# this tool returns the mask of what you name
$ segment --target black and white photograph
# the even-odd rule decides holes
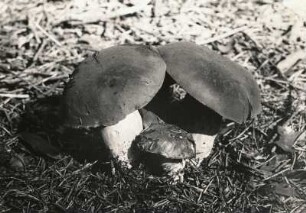
[[[306,0],[0,0],[0,213],[188,213],[306,213]]]

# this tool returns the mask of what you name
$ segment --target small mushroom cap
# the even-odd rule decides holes
[[[84,128],[113,125],[120,121],[128,114],[146,105],[155,95],[162,85],[164,79],[166,67],[165,63],[157,51],[148,46],[138,45],[123,45],[105,49],[84,60],[72,75],[64,91],[63,105],[64,121],[64,125],[74,128]]]
[[[190,42],[178,42],[159,47],[158,49],[162,57],[165,61],[167,65],[167,71],[173,79],[187,91],[193,97],[203,104],[214,110],[225,118],[241,123],[250,117],[253,117],[261,111],[260,96],[258,86],[250,73],[246,71],[239,65],[205,47],[200,46]]]
[[[163,123],[154,123],[147,129],[142,132],[135,140],[136,145],[140,151],[147,152],[159,155],[165,158],[172,159],[183,159],[195,157],[195,145],[193,141],[191,136],[185,131],[174,125]]]

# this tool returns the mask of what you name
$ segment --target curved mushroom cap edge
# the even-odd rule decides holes
[[[156,94],[162,85],[166,70],[166,65],[164,61],[156,50],[149,46],[139,45],[123,45],[107,48],[87,58],[80,64],[72,75],[64,90],[63,99],[62,103],[63,107],[64,125],[73,128],[87,128],[112,125],[123,119],[128,114],[145,106]]]
[[[167,71],[171,77],[191,95],[197,100],[215,111],[225,118],[240,123],[246,121],[249,117],[253,117],[258,114],[261,110],[260,95],[258,86],[252,75],[242,67],[236,63],[231,61],[227,58],[216,53],[206,47],[203,47],[190,42],[177,42],[158,47],[158,50],[167,65]]]

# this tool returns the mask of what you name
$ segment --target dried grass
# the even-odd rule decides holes
[[[5,0],[0,3],[0,139],[0,212],[42,211],[59,212],[193,212],[306,212],[306,155],[305,134],[293,141],[293,134],[305,130],[306,76],[305,67],[306,63],[304,54],[296,54],[294,59],[288,56],[305,51],[306,33],[305,20],[279,2],[265,1],[224,1],[209,0],[204,2],[193,0],[182,1],[170,0],[140,1],[107,1],[65,0],[61,1]],[[213,154],[200,169],[188,168],[185,175],[185,182],[171,186],[165,178],[153,177],[141,169],[127,170],[119,166],[114,176],[95,169],[96,163],[80,163],[70,156],[62,154],[58,160],[42,156],[25,146],[19,136],[18,125],[24,123],[27,129],[54,143],[54,122],[40,122],[41,118],[48,119],[53,117],[43,113],[44,109],[34,107],[39,99],[61,94],[65,82],[76,66],[82,59],[93,52],[112,45],[127,43],[137,43],[158,45],[181,40],[187,40],[206,45],[247,68],[255,77],[261,89],[263,111],[254,122],[249,122],[243,125],[228,124],[218,139]],[[287,152],[279,146],[281,134],[278,127],[288,128],[292,131],[282,143],[293,148],[293,152]],[[26,107],[35,111],[30,114]],[[57,106],[51,105],[56,113]],[[22,116],[26,110],[29,116]]]

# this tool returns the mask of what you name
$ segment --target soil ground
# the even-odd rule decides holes
[[[306,146],[305,133],[306,113],[305,109],[306,97],[306,32],[305,11],[306,3],[301,1],[245,0],[209,0],[205,1],[189,0],[123,0],[119,1],[79,0],[4,0],[0,2],[0,212],[221,212],[306,212]],[[187,168],[184,182],[173,185],[166,178],[152,176],[141,169],[129,170],[119,166],[113,175],[95,168],[96,163],[78,161],[73,155],[58,151],[55,129],[57,124],[56,115],[59,106],[57,97],[62,93],[65,84],[78,63],[94,52],[113,45],[128,43],[159,45],[182,40],[204,45],[245,67],[255,78],[260,88],[263,110],[257,118],[244,124],[227,123],[215,143],[213,152],[200,168]]]

